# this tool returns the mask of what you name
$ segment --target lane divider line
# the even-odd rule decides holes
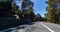
[[[54,32],[54,31],[44,24],[42,22],[41,25],[42,25],[49,30],[49,31]]]

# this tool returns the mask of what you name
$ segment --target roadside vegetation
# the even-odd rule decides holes
[[[46,6],[47,14],[45,14],[46,17],[44,18],[48,21],[47,22],[57,23],[60,24],[60,4],[59,6],[60,0],[48,0],[46,3],[48,4],[47,8]]]
[[[21,24],[31,23],[32,22],[39,21],[43,21],[44,17],[43,19],[40,14],[35,14],[34,12],[34,8],[33,10],[34,3],[30,0],[22,0],[21,4],[18,5],[21,5],[21,9],[20,10],[20,6],[17,5],[16,2],[17,1],[21,2],[19,1],[21,0],[11,0],[3,1],[1,0],[0,3],[0,30],[7,29],[12,27],[17,26]],[[27,2],[28,2],[28,3],[27,4]]]
[[[36,21],[46,21],[46,22],[57,23],[60,24],[60,7],[58,7],[59,6],[60,0],[48,0],[48,1],[46,1],[46,4],[48,4],[48,6],[46,7],[47,13],[45,14],[45,17],[43,17],[38,13],[38,14],[35,14],[34,11],[33,7],[34,7],[34,3],[31,0],[22,0],[22,3],[21,0],[7,0],[7,1],[0,1],[0,25],[1,27],[0,28],[3,26],[4,26],[4,25],[7,26],[8,25],[9,26],[9,25],[12,25],[13,26],[12,24],[14,24],[14,25],[16,24],[17,25],[23,23],[24,24],[26,22],[26,23],[30,23],[30,22],[36,22]],[[18,3],[15,2],[18,1],[21,2],[21,4],[18,5],[21,5],[21,9],[20,6],[17,5]],[[2,19],[4,19],[2,20]],[[7,20],[7,19],[9,19]],[[5,21],[7,21],[5,22]],[[19,21],[21,21],[19,22]],[[29,22],[29,21],[31,21]],[[17,24],[17,23],[19,23]],[[8,24],[10,24],[8,25]],[[57,2],[56,2],[57,1]],[[4,20],[4,21],[3,20]],[[2,21],[3,21],[3,22]]]
[[[22,0],[22,3],[20,4],[21,6],[21,10],[20,8],[16,3],[16,1],[19,1],[20,3],[20,0],[12,0],[10,1],[6,1],[8,2],[1,1],[0,4],[0,11],[1,11],[0,15],[1,13],[0,17],[6,17],[19,19],[25,19],[29,20],[27,19],[33,20],[37,20],[38,21],[43,19],[40,14],[35,14],[34,12],[34,8],[33,10],[34,3],[30,0]],[[27,2],[28,2],[28,3],[27,4]]]

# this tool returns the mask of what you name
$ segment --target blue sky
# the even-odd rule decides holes
[[[35,14],[39,14],[37,13],[41,14],[41,15],[43,18],[45,13],[46,15],[46,9],[47,5],[46,2],[45,4],[46,0],[32,0],[34,3],[34,7],[33,8],[35,11],[34,10]]]
[[[39,13],[43,18],[45,13],[46,15],[46,9],[47,5],[46,2],[45,4],[46,0],[31,0],[34,4],[34,5],[33,9],[35,10],[34,13],[37,14]],[[22,6],[20,5],[21,3],[17,1],[16,3],[19,3],[16,5]]]

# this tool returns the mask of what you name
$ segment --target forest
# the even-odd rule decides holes
[[[42,20],[41,21],[43,20],[43,16],[42,18],[40,14],[35,14],[34,12],[34,8],[33,10],[34,3],[30,0],[22,0],[22,4],[20,4],[21,6],[21,10],[20,8],[16,3],[15,1],[21,1],[19,0],[10,0],[12,1],[8,0],[10,1],[1,1],[0,4],[0,9],[1,13],[0,11],[0,17],[5,17],[12,18],[21,19],[25,19],[29,20],[27,19],[38,21]],[[27,4],[27,2],[28,2],[28,3]]]
[[[47,14],[45,14],[46,17],[44,18],[48,21],[47,22],[57,23],[60,24],[60,7],[59,3],[60,5],[60,0],[50,0],[45,2],[49,5],[46,7],[47,12],[48,10]]]
[[[47,14],[46,12],[45,17],[42,17],[39,13],[37,14],[34,13],[34,8],[33,10],[34,4],[31,0],[22,0],[22,1],[20,5],[21,5],[21,10],[20,8],[16,3],[16,1],[21,1],[21,0],[9,0],[3,1],[5,0],[2,1],[0,0],[0,18],[5,18],[3,17],[7,18],[6,17],[8,18],[21,19],[31,20],[36,21],[43,21],[47,22],[58,23],[59,25],[60,21],[60,8],[58,6],[60,5],[58,5],[60,2],[60,0],[55,0],[57,1],[53,0],[49,0],[44,3],[48,4],[48,6],[46,8]]]

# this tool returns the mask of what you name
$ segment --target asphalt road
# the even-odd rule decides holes
[[[1,31],[0,32],[60,32],[60,25],[51,23],[41,22],[34,22],[34,24],[32,25],[22,25],[15,27],[5,30]]]

